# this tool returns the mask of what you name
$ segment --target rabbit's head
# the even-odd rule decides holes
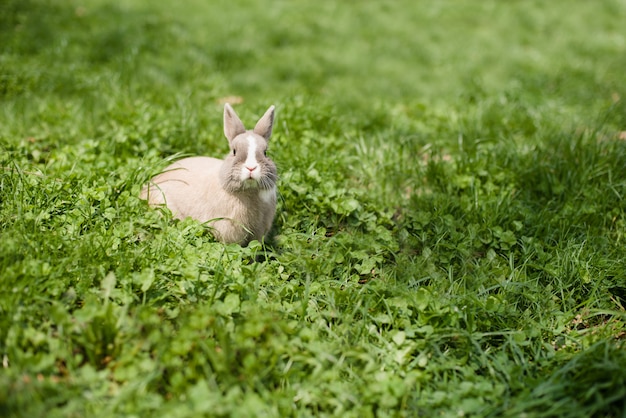
[[[277,177],[277,170],[275,164],[266,154],[269,139],[272,131],[274,116],[274,105],[269,108],[257,123],[253,130],[246,130],[240,119],[229,104],[225,104],[224,111],[224,132],[229,142],[230,148],[230,153],[224,160],[220,176],[224,189],[230,192],[238,192],[253,189],[270,191],[275,189]]]

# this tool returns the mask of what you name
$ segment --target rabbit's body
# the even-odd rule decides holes
[[[141,197],[148,200],[151,205],[166,205],[176,218],[182,219],[190,217],[201,222],[208,222],[214,230],[214,234],[221,242],[245,244],[252,240],[262,240],[271,228],[276,208],[276,168],[273,162],[264,155],[272,128],[274,107],[270,108],[257,124],[254,130],[246,131],[243,125],[230,106],[226,104],[224,116],[224,129],[231,147],[231,152],[224,160],[208,157],[193,157],[183,159],[168,166],[163,172],[152,179],[149,185],[142,190]]]

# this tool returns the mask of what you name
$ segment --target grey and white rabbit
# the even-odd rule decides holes
[[[273,125],[275,107],[271,106],[260,119],[253,130],[247,130],[229,103],[224,105],[224,132],[230,146],[230,153],[222,160],[209,157],[195,157],[185,158],[170,165],[160,174],[154,177],[141,193],[141,198],[148,200],[150,205],[166,205],[176,218],[182,219],[190,217],[201,222],[209,222],[217,239],[225,243],[238,243],[245,246],[252,240],[262,240],[271,228],[276,209],[276,192],[277,170],[273,161],[265,155]]]

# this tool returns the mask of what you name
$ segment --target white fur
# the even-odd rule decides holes
[[[274,188],[261,190],[259,192],[259,196],[262,201],[268,203],[275,202],[276,200],[276,187],[272,187]]]
[[[246,137],[248,144],[247,157],[243,167],[242,168],[242,181],[250,178],[256,180],[260,179],[260,173],[259,164],[256,158],[257,140],[251,135]]]

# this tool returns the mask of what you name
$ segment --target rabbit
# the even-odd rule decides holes
[[[271,106],[260,119],[253,130],[247,130],[229,103],[224,105],[224,132],[230,146],[230,153],[222,160],[209,157],[191,157],[182,159],[165,168],[163,172],[155,177],[142,189],[140,197],[153,206],[165,204],[177,219],[189,217],[201,222],[208,222],[216,239],[224,243],[237,243],[244,246],[253,240],[263,240],[271,228],[276,211],[277,189],[277,169],[275,163],[265,155],[273,127],[275,107]]]

